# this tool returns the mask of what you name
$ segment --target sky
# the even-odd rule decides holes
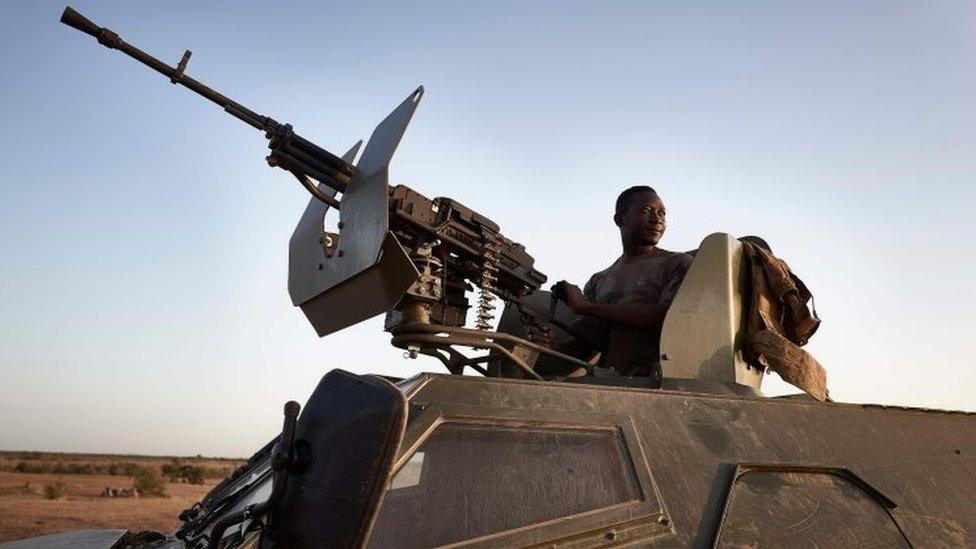
[[[669,210],[669,229],[660,245],[671,250],[691,250],[712,231],[762,235],[812,289],[823,325],[807,348],[826,367],[835,400],[976,411],[976,304],[973,213],[976,207],[976,4],[970,2],[434,2],[417,4],[362,2],[77,2],[72,7],[171,65],[192,49],[188,74],[339,154],[361,138],[420,83],[427,91],[391,167],[391,179],[431,197],[450,196],[499,223],[505,235],[524,244],[551,280],[584,281],[619,255],[619,237],[611,219],[615,195],[632,184],[657,187]],[[245,456],[276,434],[285,400],[305,401],[322,375],[334,368],[399,376],[443,369],[432,359],[407,360],[390,344],[379,317],[320,339],[287,295],[287,242],[309,196],[285,171],[267,168],[264,136],[185,89],[58,21],[64,3],[7,2],[0,24],[0,116],[5,124],[0,161],[0,449]],[[771,373],[763,386],[768,395],[796,392]]]

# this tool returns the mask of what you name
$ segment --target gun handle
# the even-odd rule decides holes
[[[559,301],[566,301],[566,281],[560,281],[553,285],[550,290],[550,305],[548,319],[551,324],[554,320],[557,307]]]

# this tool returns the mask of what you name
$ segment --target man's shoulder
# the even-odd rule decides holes
[[[608,267],[591,275],[590,280],[596,281],[606,277],[609,274],[619,269],[628,269],[630,265],[642,269],[644,265],[657,269],[687,269],[693,261],[693,257],[687,253],[671,251],[661,248],[656,248],[654,253],[636,262],[624,262],[622,256],[618,258]]]
[[[602,270],[595,273],[591,275],[586,284],[587,287],[598,284],[600,280],[604,279],[608,274],[612,272],[619,261],[619,259],[617,259],[609,266]]]
[[[693,257],[686,253],[657,248],[650,258],[654,261],[648,261],[649,266],[660,280],[664,281],[671,280],[679,280],[683,278],[689,269],[693,261]]]
[[[604,269],[592,274],[590,278],[591,280],[603,278],[612,271],[613,271],[619,260],[617,260],[609,266]]]
[[[669,265],[673,265],[686,268],[689,267],[693,260],[693,258],[690,254],[683,252],[670,251],[660,248],[658,248],[655,253],[662,257],[665,263]]]

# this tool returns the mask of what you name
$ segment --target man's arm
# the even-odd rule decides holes
[[[638,329],[653,334],[659,334],[667,312],[692,262],[692,258],[684,254],[678,254],[664,266],[666,270],[665,280],[667,281],[658,302],[651,304],[613,304],[596,302],[590,283],[587,287],[587,291],[583,292],[577,287],[567,283],[567,304],[576,314],[589,315],[613,323]]]
[[[659,332],[662,325],[670,303],[660,304],[639,305],[598,303],[588,300],[576,285],[567,284],[567,304],[575,313],[593,316],[614,323],[631,327],[654,334]]]

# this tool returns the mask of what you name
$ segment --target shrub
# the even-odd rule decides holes
[[[59,499],[65,496],[67,491],[66,487],[63,482],[58,481],[44,486],[44,495],[46,499],[52,500]]]
[[[189,484],[200,485],[204,484],[205,475],[206,473],[205,468],[198,466],[187,466],[183,472],[183,477]]]
[[[231,475],[237,467],[225,466],[226,467],[212,468],[205,468],[205,478],[214,479],[223,479]]]
[[[170,464],[162,464],[162,474],[168,478],[170,482],[176,482],[180,481],[192,484],[203,484],[208,475],[208,469],[201,466],[189,465],[178,459],[173,459]]]
[[[183,465],[181,460],[175,458],[168,464],[163,464],[161,468],[163,475],[169,478],[169,482],[177,482],[181,480],[182,476],[181,472]]]
[[[51,472],[41,464],[31,463],[25,461],[21,461],[16,466],[14,470],[19,473],[35,473],[33,474]]]
[[[123,462],[100,463],[80,462],[69,462],[19,461],[13,470],[19,473],[73,475],[96,475],[100,474],[133,476],[139,466],[133,463]]]
[[[160,497],[166,497],[166,481],[158,470],[154,468],[141,467],[133,474],[134,487],[139,491],[140,495],[144,495]]]

